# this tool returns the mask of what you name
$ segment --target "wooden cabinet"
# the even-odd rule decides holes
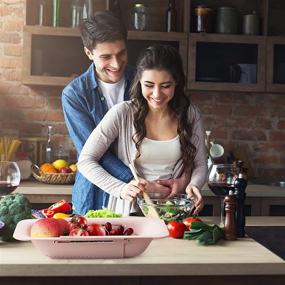
[[[190,4],[190,19],[191,24],[189,37],[188,70],[188,88],[195,90],[245,91],[266,92],[285,92],[285,40],[280,36],[285,34],[285,26],[283,18],[285,14],[285,2],[280,0],[234,0],[222,1],[214,0],[208,1],[192,0]],[[234,34],[225,34],[217,33],[217,9],[222,6],[227,6],[234,7],[238,15],[238,31]],[[195,7],[203,4],[212,9],[212,28],[211,33],[195,33],[197,17],[195,15]],[[260,22],[258,35],[243,35],[243,22],[245,14],[253,14],[253,11],[258,15]]]
[[[283,19],[285,12],[285,1],[277,0],[175,0],[177,15],[177,31],[168,33],[165,26],[165,17],[168,0],[144,0],[138,1],[146,6],[147,23],[145,31],[136,31],[134,27],[134,0],[92,0],[93,11],[112,10],[121,18],[128,30],[128,47],[130,64],[135,64],[138,55],[142,49],[154,43],[162,43],[171,45],[177,48],[182,56],[185,72],[187,76],[187,88],[191,90],[203,90],[251,92],[285,92],[285,41],[282,36],[285,32],[285,25]],[[53,9],[52,0],[26,0],[26,24],[24,28],[24,48],[25,54],[23,68],[23,83],[34,85],[43,85],[64,86],[74,77],[86,69],[90,63],[88,59],[84,53],[78,29],[72,27],[72,4],[74,0],[60,0],[59,26],[52,27]],[[235,34],[216,33],[217,9],[222,6],[234,7],[237,13],[238,29]],[[212,9],[211,33],[196,33],[196,27],[197,18],[195,14],[195,8],[202,4]],[[243,16],[254,12],[259,16],[259,35],[246,35],[242,33]]]

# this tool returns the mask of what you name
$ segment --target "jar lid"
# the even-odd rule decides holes
[[[221,6],[223,7],[218,7],[217,10],[237,10],[233,7],[227,6]]]
[[[135,3],[135,7],[144,7],[144,4],[140,3],[136,4]]]

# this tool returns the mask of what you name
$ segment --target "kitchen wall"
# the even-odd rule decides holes
[[[247,159],[251,168],[251,176],[262,177],[284,177],[285,169],[285,94],[220,92],[202,92],[191,92],[192,100],[201,108],[205,121],[205,128],[212,130],[212,136],[218,142],[222,143],[225,147],[227,155],[232,150],[236,156]],[[22,60],[24,56],[23,47],[24,4],[25,0],[0,0],[0,135],[37,136],[45,136],[49,124],[54,126],[55,139],[58,145],[62,143],[71,156],[75,158],[75,153],[65,127],[60,101],[61,89],[57,88],[32,87],[21,84]]]

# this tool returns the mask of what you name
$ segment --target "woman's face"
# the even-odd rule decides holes
[[[168,71],[162,70],[151,69],[143,71],[140,82],[141,83],[142,93],[143,96],[147,101],[150,109],[159,110],[167,108],[170,101],[173,98],[176,84],[172,76]]]

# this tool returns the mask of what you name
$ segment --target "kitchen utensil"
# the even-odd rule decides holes
[[[156,210],[155,209],[154,205],[151,199],[146,191],[143,191],[143,197],[146,202],[149,206],[149,211],[147,216],[149,217],[156,218],[160,218]],[[139,177],[138,179],[137,173],[135,167],[133,163],[132,162],[129,166],[134,177],[137,182],[139,182]]]
[[[23,241],[31,241],[35,247],[39,249],[44,254],[52,258],[81,258],[85,259],[98,258],[117,258],[132,257],[140,254],[144,252],[153,239],[160,239],[168,236],[168,231],[163,221],[159,219],[154,219],[143,217],[127,217],[123,218],[92,218],[87,220],[89,224],[93,223],[104,224],[109,222],[113,225],[121,225],[133,228],[135,234],[128,236],[73,236],[66,236],[42,238],[30,238],[30,230],[33,223],[37,221],[36,219],[28,219],[20,221],[17,225],[13,236],[15,239]]]

